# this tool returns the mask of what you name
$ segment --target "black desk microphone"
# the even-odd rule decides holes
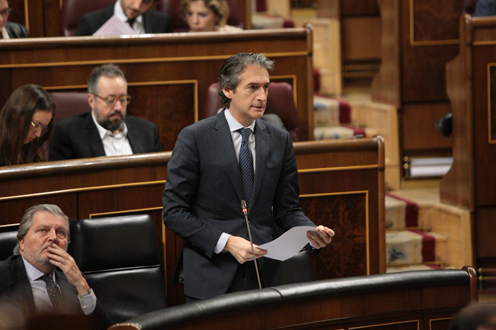
[[[241,200],[241,205],[242,211],[244,215],[247,228],[248,232],[249,239],[251,246],[255,267],[259,288],[262,289],[261,281],[259,272],[256,258],[255,257],[254,247],[252,239],[248,216],[247,205],[245,200]]]

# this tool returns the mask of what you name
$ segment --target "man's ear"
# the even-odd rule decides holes
[[[96,101],[96,99],[94,95],[90,93],[88,93],[87,96],[88,102],[90,106],[91,109],[94,109],[94,105]]]
[[[232,99],[232,95],[233,91],[230,89],[226,87],[225,86],[222,90],[222,91],[224,94],[228,99]]]

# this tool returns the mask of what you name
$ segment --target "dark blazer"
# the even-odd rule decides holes
[[[229,253],[215,254],[214,250],[222,232],[248,239],[248,234],[240,204],[243,194],[240,171],[224,110],[217,115],[198,122],[183,129],[180,133],[168,165],[168,175],[163,196],[163,216],[164,224],[184,239],[183,252],[183,272],[186,295],[193,298],[206,299],[225,293],[230,285],[239,265],[235,258]],[[256,152],[256,166],[253,199],[248,207],[253,242],[258,245],[268,242],[276,238],[276,225],[285,231],[293,227],[305,225],[314,226],[313,222],[304,215],[300,207],[298,176],[292,141],[288,133],[258,119],[255,126]],[[258,262],[264,286],[280,285],[279,262],[268,258],[259,258]]]
[[[5,26],[5,28],[10,38],[28,38],[29,34],[26,28],[22,25],[17,23],[11,22],[7,22]]]
[[[106,22],[114,15],[114,3],[111,6],[85,14],[80,20],[75,35],[78,36],[87,36],[92,35]],[[173,31],[172,22],[169,16],[164,13],[150,9],[142,15],[145,33],[169,33]]]
[[[496,1],[494,0],[478,0],[476,3],[473,15],[471,16],[475,17],[492,16],[496,15]]]
[[[105,156],[105,151],[97,128],[91,116],[91,112],[75,115],[64,119],[56,123],[50,136],[49,153],[49,160],[59,160],[96,157]],[[163,151],[160,144],[157,126],[152,122],[139,118],[133,116],[127,115],[125,120],[128,130],[128,139],[134,154]]]
[[[24,317],[33,317],[37,315],[36,313],[33,294],[23,261],[21,255],[14,255],[0,262],[0,297],[9,299],[13,302],[25,313]],[[62,313],[83,317],[84,315],[81,309],[76,288],[70,284],[62,271],[56,269],[55,272],[58,284],[59,284],[64,301],[64,305],[65,309]],[[91,324],[103,329],[109,326],[111,322],[108,316],[103,310],[100,304],[97,301],[97,306],[94,312],[87,317],[88,324]]]

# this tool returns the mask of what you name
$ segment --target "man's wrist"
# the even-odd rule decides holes
[[[92,291],[91,287],[89,287],[87,292],[82,294],[78,294],[78,297],[81,299],[89,295],[91,295]]]

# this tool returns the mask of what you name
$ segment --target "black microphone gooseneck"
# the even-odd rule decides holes
[[[247,228],[248,232],[249,239],[251,246],[255,267],[257,277],[259,288],[260,289],[262,289],[261,281],[259,272],[256,258],[255,257],[254,245],[253,244],[251,233],[248,216],[247,205],[245,200],[241,200],[241,205],[242,211],[244,215]]]

